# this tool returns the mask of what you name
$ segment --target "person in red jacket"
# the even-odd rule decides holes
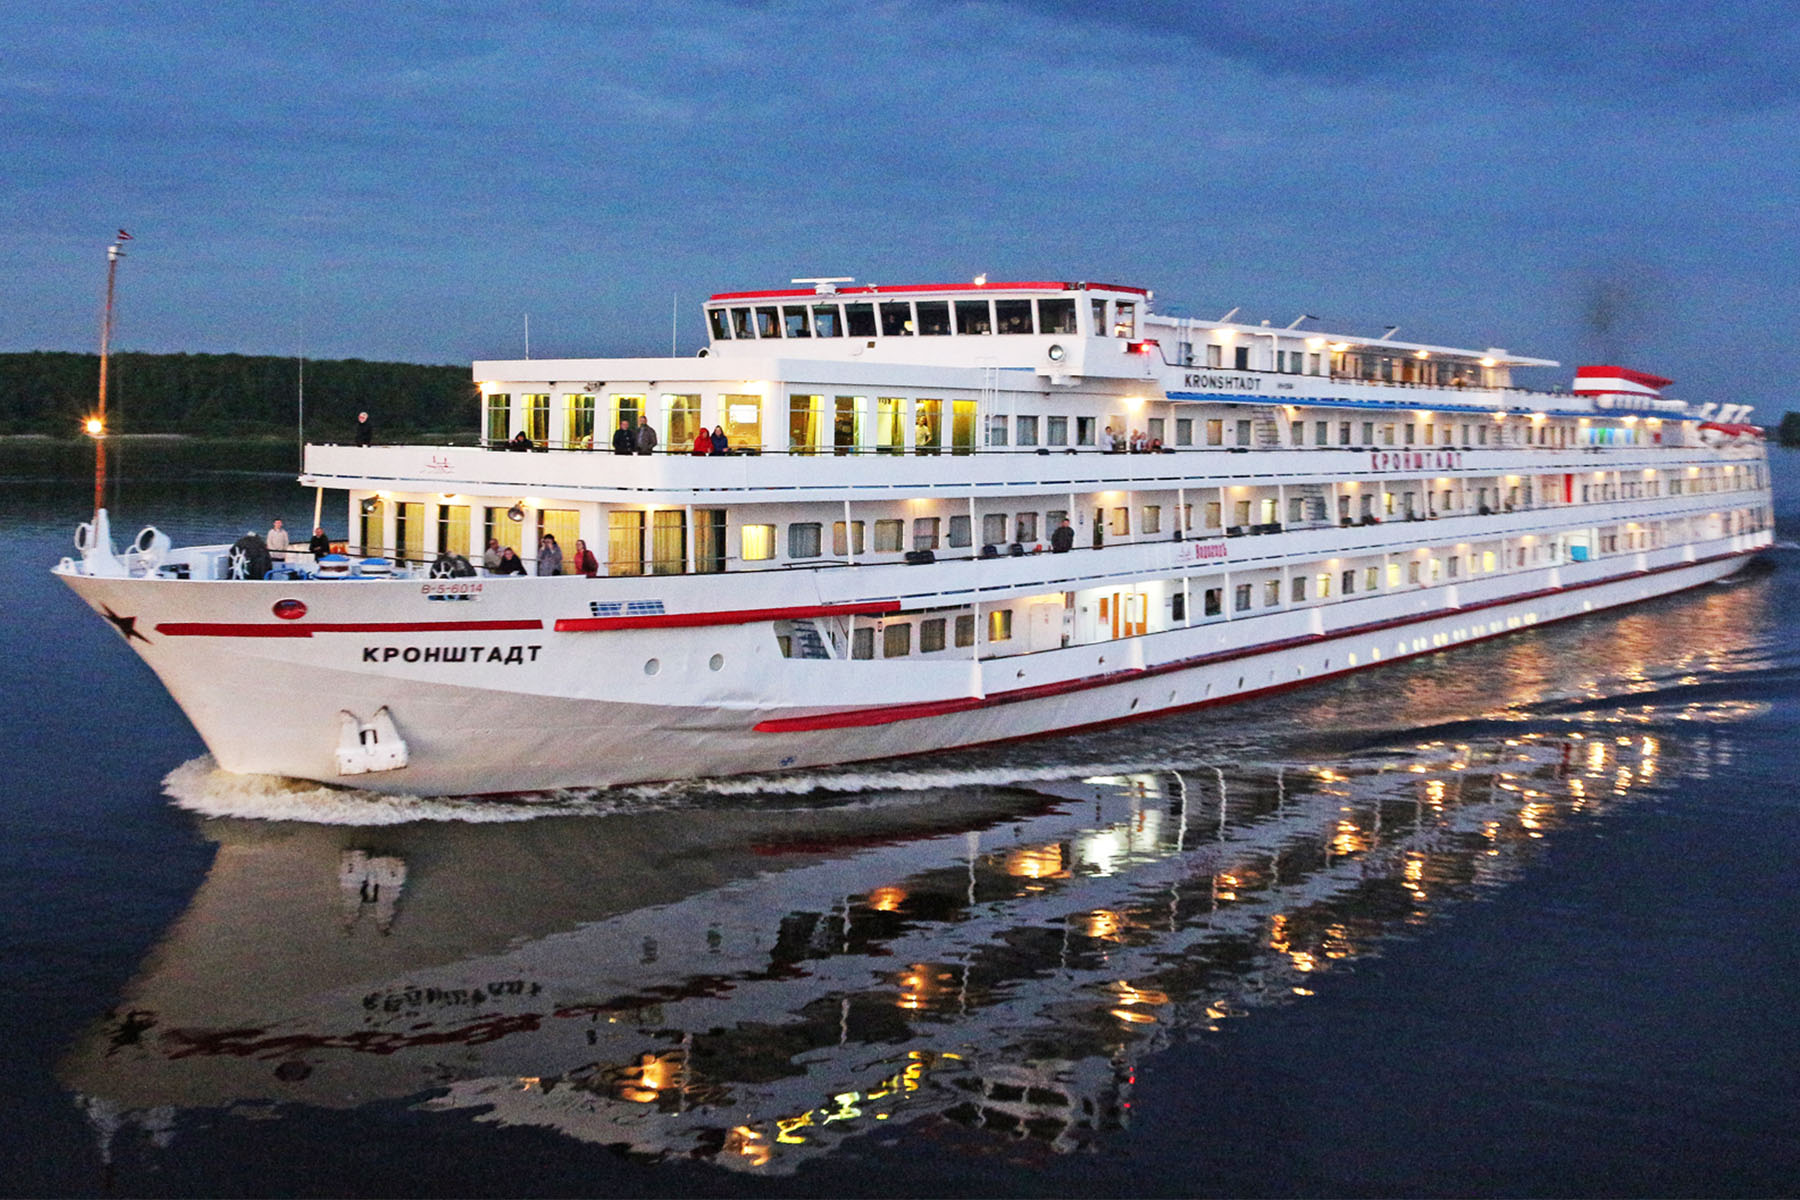
[[[597,576],[598,564],[596,557],[587,547],[584,540],[576,539],[575,567],[585,576],[591,578]]]
[[[712,450],[712,442],[709,434],[703,426],[693,442],[692,453],[697,456],[709,455]]]

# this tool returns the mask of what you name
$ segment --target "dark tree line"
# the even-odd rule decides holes
[[[1800,446],[1800,412],[1789,411],[1785,413],[1778,427],[1778,436],[1780,444],[1787,446]]]
[[[118,433],[175,433],[225,435],[292,434],[296,428],[298,365],[296,359],[228,354],[167,354],[119,353],[109,362],[109,428]],[[368,410],[381,435],[424,432],[473,433],[479,415],[478,395],[467,366],[438,366],[347,360],[306,361],[304,383],[307,438],[316,441],[349,440],[357,411]],[[99,356],[64,352],[0,353],[0,432],[74,435],[97,404]]]

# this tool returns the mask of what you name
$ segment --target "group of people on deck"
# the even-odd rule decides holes
[[[1110,424],[1105,427],[1098,440],[1098,448],[1103,453],[1162,453],[1164,448],[1161,438],[1149,437],[1141,430],[1132,430],[1128,436],[1123,433],[1116,433]]]
[[[612,451],[618,455],[648,455],[655,452],[660,440],[654,429],[645,418],[640,418],[634,428],[628,418],[622,418],[612,438]],[[695,456],[724,455],[730,452],[729,438],[721,426],[715,426],[710,432],[702,427],[696,435],[689,449]],[[522,429],[504,444],[507,450],[527,451],[539,448]],[[592,449],[592,436],[580,439],[579,448]]]
[[[511,546],[502,546],[497,538],[490,538],[483,555],[482,565],[489,575],[528,575],[525,563]],[[547,531],[540,536],[534,573],[539,576],[553,576],[563,573],[564,553],[554,534]],[[582,539],[576,539],[572,562],[578,572],[590,578],[597,576],[599,566],[597,558]]]

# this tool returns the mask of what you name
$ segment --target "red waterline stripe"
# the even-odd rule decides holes
[[[154,627],[157,632],[166,636],[201,636],[267,638],[308,638],[317,633],[414,633],[541,630],[544,624],[540,619],[441,622],[316,623],[308,625],[249,623],[159,623]]]
[[[554,625],[555,632],[582,632],[647,628],[691,627],[745,624],[766,621],[826,616],[881,615],[898,612],[902,607],[898,599],[850,604],[806,606],[761,609],[596,618],[558,618]]]
[[[1557,588],[1547,588],[1471,605],[1435,609],[1426,613],[1378,621],[1321,634],[1310,634],[1261,644],[1247,649],[1216,652],[1151,666],[1044,684],[982,697],[960,697],[938,701],[766,720],[754,726],[756,732],[774,733],[805,732],[870,726],[951,714],[1097,688],[1148,677],[1258,656],[1302,645],[1342,640],[1400,627],[1649,576],[1760,552],[1762,548],[1735,551]],[[1297,686],[1327,677],[1319,674],[1286,686]],[[1237,700],[1254,693],[1247,692],[1213,701]],[[1469,638],[1455,646],[1479,639]]]

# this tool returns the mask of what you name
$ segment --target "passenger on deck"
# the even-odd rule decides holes
[[[290,545],[289,535],[285,529],[282,520],[276,518],[264,539],[270,553],[271,560],[276,563],[285,562],[287,551]]]
[[[703,426],[693,441],[692,453],[697,456],[708,455],[712,453],[712,437]]]
[[[526,570],[523,561],[519,559],[512,547],[508,546],[502,549],[499,558],[499,564],[492,572],[497,575],[526,575]]]
[[[1103,430],[1098,439],[1098,449],[1104,453],[1116,452],[1118,448],[1118,440],[1110,423]]]
[[[578,539],[576,543],[575,564],[580,573],[589,578],[597,577],[598,565],[596,556],[588,549],[584,540]]]
[[[530,451],[533,447],[533,442],[523,430],[515,434],[508,444],[508,449],[516,451]]]
[[[323,527],[316,527],[310,540],[308,549],[315,559],[331,553],[331,545],[329,537]]]
[[[490,572],[499,572],[502,560],[502,547],[496,538],[489,538],[482,560],[484,568]]]
[[[729,440],[721,426],[715,426],[710,436],[710,454],[715,455],[725,455],[729,448]]]
[[[618,430],[613,434],[612,441],[613,452],[618,455],[628,455],[634,453],[635,447],[635,440],[628,417],[621,417]]]
[[[640,417],[638,427],[635,434],[635,450],[638,455],[647,455],[653,452],[658,442],[657,436],[654,430],[648,423],[647,418]]]
[[[1051,549],[1053,553],[1066,553],[1072,549],[1074,538],[1074,530],[1065,517],[1051,535]]]
[[[540,576],[553,576],[561,573],[563,561],[562,551],[553,534],[545,532],[540,539],[536,565],[536,574]]]
[[[373,427],[368,412],[359,412],[355,429],[355,437],[356,445],[366,447],[372,444]]]

